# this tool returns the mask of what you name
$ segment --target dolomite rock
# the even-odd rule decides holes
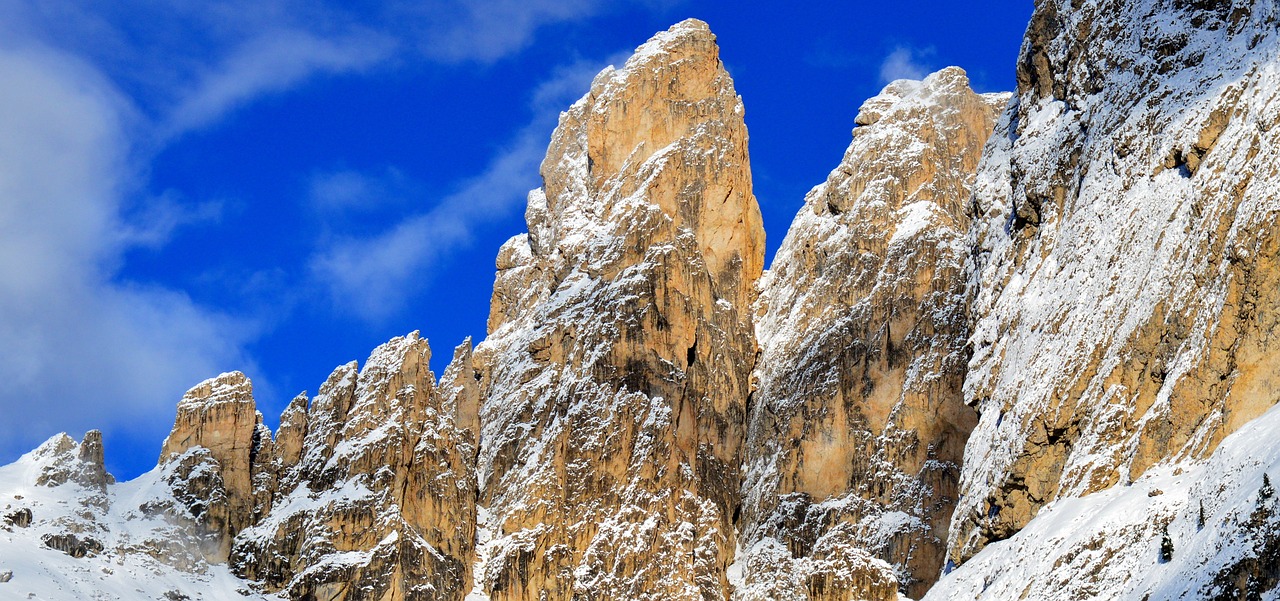
[[[255,497],[253,479],[255,452],[264,430],[260,429],[262,417],[256,408],[250,380],[242,372],[229,372],[203,382],[186,392],[178,404],[174,427],[162,446],[160,461],[161,465],[183,457],[182,473],[196,472],[195,462],[205,464],[216,473],[199,475],[200,483],[182,484],[183,475],[173,480],[176,487],[194,486],[195,490],[187,493],[193,501],[219,498],[218,509],[207,513],[202,520],[211,525],[216,522],[221,531],[220,544],[210,556],[210,561],[221,562],[227,559],[231,541],[236,534],[254,521]],[[207,455],[195,456],[186,453],[195,448],[207,449]],[[220,502],[225,496],[225,506]]]
[[[965,441],[977,418],[963,402],[962,387],[968,357],[965,295],[969,196],[980,154],[1009,95],[975,95],[963,70],[952,67],[919,81],[897,80],[861,107],[853,140],[839,166],[808,195],[761,284],[755,311],[761,351],[747,443],[742,546],[748,552],[739,599],[896,599],[899,587],[913,599],[924,593],[940,573]]]
[[[471,338],[467,337],[455,350],[452,360],[441,376],[439,387],[445,410],[452,414],[456,425],[470,433],[473,445],[479,435],[480,429],[479,409],[481,400],[480,395],[479,375],[476,371]]]
[[[282,413],[275,438],[275,454],[279,464],[277,468],[279,473],[288,473],[301,459],[308,426],[307,415],[309,400],[305,392],[295,397]]]
[[[278,461],[271,512],[237,537],[231,558],[235,572],[296,599],[461,600],[470,587],[475,529],[476,484],[471,464],[475,453],[439,394],[428,366],[431,349],[416,332],[381,345],[358,372],[354,363],[337,368],[307,409],[305,395],[295,399],[283,413],[281,432],[274,446]]]
[[[1224,439],[1209,458],[1154,466],[1128,486],[1116,486],[1084,497],[1060,499],[1043,510],[1012,538],[990,545],[931,588],[924,601],[1027,599],[1033,601],[1109,599],[1126,601],[1192,599],[1217,601],[1275,599],[1280,585],[1280,501],[1266,483],[1280,474],[1280,408],[1274,408]]]
[[[1276,402],[1279,381],[1280,283],[1280,153],[1279,7],[1271,0],[1225,2],[1092,0],[1069,3],[1052,0],[1037,4],[1018,63],[1019,96],[1002,119],[984,157],[975,188],[975,254],[973,355],[964,395],[982,415],[967,447],[959,502],[949,537],[950,559],[960,565],[987,544],[1018,532],[1049,502],[1131,483],[1155,464],[1208,456],[1224,438]]]
[[[759,209],[752,192],[742,103],[719,59],[715,38],[703,22],[689,19],[643,44],[620,70],[608,69],[596,77],[588,94],[563,113],[542,166],[543,188],[530,192],[526,218],[530,232],[511,239],[499,251],[488,338],[476,348],[474,361],[481,376],[479,478],[493,540],[485,546],[477,586],[494,600],[571,599],[725,599],[730,592],[725,572],[732,559],[750,366],[755,354],[750,311],[754,283],[762,269],[764,240]]]
[[[97,430],[89,430],[79,444],[65,434],[57,435],[41,447],[47,454],[48,462],[43,465],[40,474],[35,481],[38,486],[56,487],[71,482],[92,490],[98,495],[106,494],[108,485],[115,482],[114,477],[106,471],[104,464],[104,452],[101,432]]]
[[[927,599],[1271,599],[1280,580],[1280,503],[1268,481],[1280,476],[1280,409],[1276,401],[1280,188],[1280,8],[1271,0],[1046,0],[1038,4],[1019,63],[1019,94],[994,124],[1006,97],[973,95],[961,70],[947,69],[920,82],[895,82],[861,108],[852,144],[838,168],[808,196],[769,273],[760,279],[764,241],[750,179],[743,111],[706,24],[686,20],[641,46],[623,68],[600,73],[588,94],[563,114],[526,212],[529,230],[499,250],[487,341],[459,345],[438,384],[428,369],[429,347],[415,332],[377,348],[362,369],[354,362],[337,368],[312,399],[300,394],[284,411],[276,437],[261,423],[247,378],[235,372],[205,382],[185,395],[156,470],[116,485],[103,467],[101,435],[57,436],[0,471],[0,564],[21,566],[19,584],[86,599],[108,586],[147,598],[277,598],[342,600],[891,599],[927,591]]]

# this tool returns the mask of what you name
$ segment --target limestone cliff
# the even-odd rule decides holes
[[[381,345],[358,372],[355,362],[339,367],[321,388],[302,420],[300,402],[287,407],[276,447],[280,451],[272,511],[236,538],[231,565],[241,575],[259,581],[269,590],[285,590],[292,599],[461,599],[469,588],[475,520],[475,480],[471,469],[472,447],[454,423],[453,412],[445,411],[428,366],[430,354],[427,342],[414,333]]]
[[[750,367],[756,352],[750,312],[754,282],[762,270],[764,233],[751,182],[743,106],[721,62],[714,36],[701,21],[679,23],[640,47],[622,68],[597,75],[588,94],[563,113],[542,166],[543,187],[530,193],[526,218],[530,231],[507,242],[499,252],[488,337],[474,352],[482,375],[481,435],[478,474],[493,540],[485,546],[478,586],[493,599],[724,599],[729,592],[725,569],[732,560]]]
[[[200,483],[201,491],[190,493],[198,497],[210,500],[202,517],[209,529],[218,533],[218,544],[211,554],[211,561],[227,561],[232,537],[254,521],[254,496],[252,474],[257,445],[260,441],[262,416],[256,409],[250,381],[241,372],[229,372],[203,382],[188,391],[179,402],[174,427],[162,445],[160,463],[176,462],[185,474],[194,471],[197,463],[211,461],[212,471],[202,477],[217,478]],[[188,486],[195,485],[188,476],[179,477]],[[203,449],[203,454],[186,454],[191,449]],[[265,438],[270,442],[269,431]]]
[[[455,425],[457,397],[474,398],[475,379],[453,382],[447,397],[438,392],[428,366],[431,350],[415,332],[376,348],[362,370],[353,362],[336,369],[309,405],[305,394],[294,399],[284,411],[276,439],[261,423],[248,378],[236,371],[197,385],[180,401],[174,429],[162,447],[163,479],[176,501],[163,507],[175,517],[195,522],[191,528],[210,562],[228,561],[237,574],[258,582],[266,591],[284,590],[292,598],[355,599],[461,599],[469,589],[476,521],[473,436]]]
[[[1019,93],[986,150],[975,188],[976,232],[972,359],[964,396],[982,415],[967,447],[959,503],[950,534],[951,559],[962,564],[985,545],[1018,532],[1046,503],[1129,483],[1159,462],[1207,457],[1225,437],[1276,403],[1280,356],[1273,337],[1280,331],[1280,264],[1276,264],[1280,211],[1280,67],[1277,30],[1280,8],[1273,0],[1223,2],[1094,0],[1070,3],[1053,0],[1037,4],[1018,63]]]
[[[966,295],[970,191],[981,150],[1009,96],[974,94],[962,69],[948,68],[919,81],[898,80],[861,107],[852,144],[826,182],[811,191],[761,284],[756,313],[761,352],[747,444],[743,523],[745,558],[743,599],[895,599],[899,587],[915,598],[924,593],[942,569],[948,523],[954,506],[964,443],[977,418],[963,402],[962,388],[968,357]]]

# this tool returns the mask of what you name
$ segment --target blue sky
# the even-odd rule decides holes
[[[319,1],[239,0],[217,3],[0,0],[0,382],[0,463],[7,463],[54,433],[103,429],[110,470],[127,479],[153,466],[181,393],[204,378],[237,368],[250,376],[269,426],[294,393],[315,390],[334,366],[357,359],[391,337],[419,329],[432,343],[437,374],[463,337],[484,338],[497,247],[523,230],[524,193],[540,184],[537,170],[559,111],[583,94],[596,71],[622,61],[653,33],[689,16],[709,22],[747,109],[753,175],[772,255],[809,188],[821,182],[843,154],[858,106],[893,77],[918,77],[950,64],[965,67],[979,92],[1012,89],[1014,60],[1032,7],[1030,0],[981,2],[730,2],[554,0],[394,1],[358,8]]]

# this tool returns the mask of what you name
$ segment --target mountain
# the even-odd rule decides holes
[[[941,573],[965,442],[977,419],[961,395],[967,360],[967,271],[970,191],[981,152],[1009,95],[975,95],[963,70],[951,67],[917,81],[898,80],[861,106],[852,144],[826,182],[811,190],[759,287],[756,329],[761,348],[747,441],[742,528],[746,580],[743,599],[893,599],[900,587],[912,595],[922,595]]]
[[[475,349],[482,400],[478,475],[490,541],[483,550],[479,587],[494,600],[594,598],[723,599],[730,589],[725,572],[734,555],[742,443],[755,347],[751,317],[752,286],[762,271],[765,233],[752,189],[743,106],[720,59],[714,37],[704,23],[686,20],[642,45],[621,69],[600,73],[587,95],[562,114],[542,168],[544,187],[531,193],[526,214],[530,233],[510,239],[499,252],[488,338]]]
[[[294,398],[273,433],[263,425],[248,378],[234,371],[200,383],[184,395],[154,471],[119,484],[104,470],[101,435],[58,436],[0,471],[0,596],[57,599],[577,600],[1110,599],[1275,599],[1280,592],[1280,514],[1270,474],[1280,475],[1280,424],[1275,387],[1280,184],[1280,8],[1271,0],[1045,0],[1037,5],[1017,66],[1019,89],[1015,94],[976,94],[960,68],[891,83],[859,109],[850,146],[827,179],[808,194],[768,271],[764,269],[764,231],[752,186],[744,108],[705,22],[685,20],[640,46],[624,66],[599,73],[585,96],[562,113],[526,211],[527,231],[499,249],[487,337],[459,344],[439,378],[429,370],[430,345],[415,332],[380,345],[365,362],[338,366],[314,395]]]
[[[1270,520],[1252,521],[1253,503],[1231,495],[1256,492],[1278,439],[1259,435],[1255,422],[1277,402],[1279,269],[1275,261],[1280,210],[1280,154],[1275,126],[1280,118],[1280,8],[1273,2],[1128,2],[1096,0],[1082,3],[1045,2],[1034,12],[1018,65],[1019,91],[986,148],[975,188],[972,358],[964,395],[981,416],[966,448],[959,502],[949,534],[949,557],[962,568],[936,598],[965,597],[977,580],[996,581],[996,571],[963,567],[990,544],[1024,532],[1014,545],[1035,561],[1014,575],[1021,598],[1062,598],[1063,590],[1118,598],[1234,598],[1235,585],[1201,584],[1218,569],[1226,580],[1277,583],[1275,549],[1246,550],[1244,542],[1268,532]],[[1203,561],[1156,563],[1165,532],[1174,549],[1196,545]],[[1123,489],[1150,488],[1148,506],[1136,512]],[[1228,437],[1248,427],[1255,433],[1248,443]],[[1270,566],[1260,572],[1239,567],[1242,560]]]

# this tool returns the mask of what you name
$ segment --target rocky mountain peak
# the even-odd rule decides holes
[[[432,352],[427,341],[414,331],[375,348],[362,368],[354,362],[337,367],[309,405],[302,394],[286,407],[272,452],[260,451],[266,463],[255,480],[255,492],[266,492],[254,524],[235,537],[231,566],[239,574],[295,598],[353,599],[460,598],[468,590],[476,519],[472,436],[455,426],[455,412],[438,391],[428,363]]]
[[[35,483],[38,486],[56,487],[71,482],[98,493],[105,493],[107,485],[115,483],[114,477],[106,471],[104,463],[104,451],[101,432],[97,430],[89,430],[79,444],[64,432],[52,437],[38,447],[31,455],[40,468]]]
[[[722,295],[737,295],[763,268],[764,237],[759,209],[752,193],[743,106],[720,59],[715,37],[703,22],[691,19],[678,24],[642,45],[620,69],[606,69],[594,79],[589,93],[562,114],[542,166],[543,188],[531,194],[526,217],[530,226],[526,244],[532,254],[543,259],[568,258],[592,272],[609,274],[622,267],[624,258],[614,246],[637,244],[635,238],[660,225],[668,239],[678,230],[691,237]],[[501,324],[491,319],[491,330]],[[504,254],[519,254],[512,248]]]
[[[211,461],[213,480],[190,483],[203,491],[216,490],[226,497],[225,504],[217,504],[218,511],[207,515],[207,525],[220,531],[222,543],[212,558],[225,561],[233,537],[252,522],[255,507],[252,464],[262,441],[271,442],[270,432],[261,425],[262,417],[256,408],[250,381],[242,372],[225,373],[200,383],[188,390],[179,401],[173,429],[162,445],[160,465],[177,461],[180,473],[203,472],[196,467]],[[193,450],[200,450],[198,454],[188,454]]]
[[[562,114],[541,169],[545,186],[530,193],[526,217],[530,233],[510,239],[499,253],[489,337],[474,351],[482,383],[479,476],[493,539],[481,552],[480,588],[494,599],[636,598],[646,595],[667,599],[724,597],[730,588],[724,574],[734,551],[733,526],[751,365],[755,352],[750,305],[762,266],[764,234],[752,189],[742,104],[721,61],[714,37],[702,22],[686,20],[642,45],[621,69],[607,69],[594,79],[590,92]]]
[[[0,473],[0,585],[87,598],[106,588],[148,598],[231,597],[348,600],[552,601],[626,599],[747,601],[868,599],[1273,598],[1280,582],[1280,505],[1272,481],[1280,475],[1280,354],[1274,349],[1280,315],[1280,6],[1273,0],[1045,0],[1037,4],[1018,63],[1018,94],[977,94],[959,67],[889,84],[859,109],[849,147],[828,177],[807,195],[768,272],[762,272],[764,235],[752,185],[742,105],[707,24],[690,19],[656,35],[619,68],[607,68],[561,117],[526,209],[527,229],[499,249],[487,339],[458,345],[438,381],[429,368],[432,348],[418,332],[393,338],[360,362],[338,365],[313,397],[301,393],[284,408],[275,437],[262,423],[248,377],[231,371],[183,394],[156,470],[112,486],[99,433],[55,437]]]
[[[755,373],[759,381],[750,418],[742,526],[748,567],[739,598],[766,600],[806,594],[808,599],[894,599],[900,587],[915,597],[927,590],[943,568],[946,534],[966,439],[976,417],[964,404],[962,385],[966,370],[968,200],[981,150],[1009,96],[974,94],[963,70],[949,67],[920,81],[896,80],[862,106],[852,140],[840,164],[807,196],[760,287],[756,326],[761,352]]]

